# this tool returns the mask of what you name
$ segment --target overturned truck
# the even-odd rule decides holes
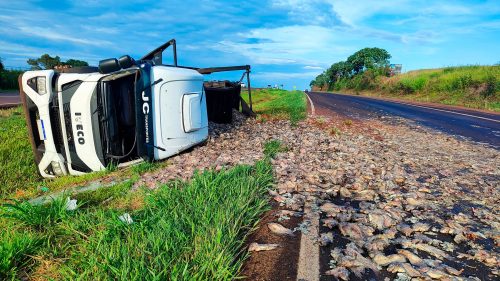
[[[101,60],[98,67],[69,68],[58,71],[50,70],[28,71],[19,76],[20,93],[25,113],[31,143],[39,173],[44,177],[52,177],[62,175],[78,175],[103,169],[109,165],[123,166],[145,160],[150,161],[164,159],[205,141],[208,136],[208,121],[225,122],[231,121],[227,116],[228,106],[237,107],[236,103],[241,104],[242,111],[247,114],[251,114],[250,65],[239,66],[202,68],[181,66],[177,65],[176,41],[172,39],[135,62],[130,56],[123,56],[118,59]],[[225,87],[225,91],[231,92],[232,103],[222,107],[215,105],[227,99],[226,95],[220,92],[221,88],[210,83],[204,84],[203,74],[237,70],[244,70],[243,75],[238,83]],[[246,75],[250,105],[246,104],[240,97],[240,83]],[[163,64],[162,54],[171,45],[173,50],[173,64]],[[207,103],[212,105],[208,110]]]

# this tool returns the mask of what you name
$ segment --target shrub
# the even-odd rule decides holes
[[[59,198],[55,199],[50,203],[46,205],[33,205],[28,202],[22,202],[14,200],[13,203],[3,204],[3,216],[6,217],[37,230],[45,230],[60,222],[69,216],[69,212],[66,211],[67,196],[62,196]]]
[[[368,70],[363,73],[362,72],[361,78],[359,81],[359,83],[356,88],[356,89],[360,90],[364,90],[373,89],[376,87],[376,72],[371,70]]]
[[[12,70],[3,70],[5,71],[0,71],[0,89],[18,89],[18,76],[23,73],[22,71]]]
[[[464,90],[472,86],[474,81],[473,80],[471,74],[467,73],[469,74],[464,74],[457,77],[452,81],[450,90]]]
[[[486,78],[485,86],[483,91],[481,92],[481,96],[485,98],[487,98],[493,96],[497,90],[498,85],[496,77],[490,74]]]
[[[457,67],[447,67],[443,69],[443,73],[450,73],[455,71],[456,69],[457,71]]]

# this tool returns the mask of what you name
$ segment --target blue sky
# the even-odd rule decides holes
[[[304,89],[316,75],[333,63],[345,59],[354,52],[365,47],[384,47],[392,56],[391,63],[403,63],[403,71],[416,69],[468,64],[493,64],[500,61],[500,1],[409,1],[361,0],[351,1],[329,0],[209,1],[202,0],[164,1],[133,0],[125,1],[96,0],[60,1],[36,0],[15,1],[0,0],[0,56],[7,67],[27,67],[26,59],[37,57],[44,53],[59,55],[63,59],[73,58],[86,60],[95,66],[100,59],[128,54],[137,58],[171,38],[177,38],[180,64],[201,67],[252,64],[253,86],[264,86],[270,84],[284,84],[286,88]],[[217,78],[240,79],[239,72],[206,78]]]

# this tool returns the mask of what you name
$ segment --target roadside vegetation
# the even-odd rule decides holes
[[[345,61],[335,63],[312,81],[310,85],[314,90],[329,91],[385,97],[425,102],[429,102],[463,106],[467,107],[500,111],[500,65],[482,66],[477,65],[450,67],[435,69],[419,70],[392,76],[389,61],[391,57],[387,51],[377,48],[365,48],[353,54]]]
[[[368,90],[360,91],[361,94],[372,95],[383,97],[398,98],[415,101],[439,103],[451,105],[456,105],[487,110],[500,111],[500,66],[461,66],[457,67],[449,67],[445,68],[413,71],[392,77],[381,77],[372,90]]]
[[[277,119],[289,119],[294,124],[305,118],[307,115],[307,107],[306,98],[303,92],[299,91],[289,91],[278,89],[260,89],[252,92],[253,111],[258,114],[258,118],[262,120]],[[241,93],[244,99],[248,104],[248,95]]]
[[[1,165],[0,174],[0,199],[15,193],[17,190],[32,189],[33,184],[40,180],[37,171],[28,137],[27,127],[22,109],[19,107],[14,109],[0,110],[0,160]]]
[[[9,90],[18,89],[18,84],[17,80],[18,76],[22,73],[22,71],[16,70],[7,70],[4,65],[2,60],[0,57],[0,93],[4,90]]]
[[[69,59],[63,62],[59,56],[52,57],[48,54],[44,54],[37,58],[27,60],[27,64],[30,66],[31,70],[53,69],[56,67],[66,68],[69,67],[79,67],[88,66],[88,63],[85,61],[74,59]],[[0,59],[0,95],[3,90],[19,90],[18,81],[18,76],[25,71],[10,69],[6,69],[1,58]]]
[[[59,280],[72,280],[76,278],[88,280],[233,280],[238,274],[246,255],[243,248],[244,239],[256,225],[261,214],[268,209],[267,189],[271,187],[273,176],[270,158],[284,149],[278,141],[271,141],[265,145],[265,158],[252,166],[240,165],[228,170],[199,172],[188,182],[171,182],[155,190],[143,189],[130,192],[131,182],[121,184],[108,188],[70,196],[78,199],[78,209],[68,210],[68,202],[65,195],[46,205],[36,206],[25,202],[13,201],[0,207],[0,226],[3,230],[0,236],[0,279],[21,279],[26,277]]]

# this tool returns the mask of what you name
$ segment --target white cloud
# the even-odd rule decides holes
[[[315,20],[315,17],[328,15],[337,19],[344,24],[351,27],[375,29],[374,24],[379,25],[383,23],[391,25],[396,24],[412,24],[409,29],[418,29],[423,26],[427,26],[426,22],[439,23],[430,25],[434,29],[439,25],[441,30],[449,28],[448,24],[457,24],[457,21],[463,20],[467,21],[471,18],[456,18],[460,17],[474,16],[477,20],[487,15],[497,15],[500,11],[500,6],[497,1],[488,1],[480,3],[469,3],[458,1],[437,1],[431,2],[424,0],[411,1],[409,0],[401,0],[397,1],[389,0],[359,0],[355,1],[335,0],[273,0],[273,5],[277,7],[288,9],[290,16],[301,15],[309,21],[321,25],[326,21],[320,20]],[[370,20],[378,16],[383,16],[373,21]],[[419,30],[413,30],[414,33]]]
[[[325,68],[318,66],[311,66],[307,65],[303,67],[303,69],[314,70],[321,70]]]
[[[274,0],[271,5],[275,8],[284,9],[288,10],[288,15],[294,20],[298,22],[310,23],[314,23],[316,25],[328,25],[328,26],[340,24],[337,14],[334,11],[332,5],[328,1],[320,0]]]
[[[31,26],[30,27],[26,26],[19,27],[19,31],[32,36],[39,37],[50,40],[61,41],[65,41],[73,43],[89,45],[98,46],[106,45],[110,45],[112,43],[106,40],[92,39],[85,39],[69,35],[54,31],[53,28],[46,28]]]
[[[326,62],[330,62],[335,55],[347,55],[351,49],[345,45],[341,43],[341,38],[337,38],[337,34],[328,28],[314,25],[294,25],[275,28],[259,28],[253,29],[246,33],[242,33],[238,34],[240,40],[230,41],[228,40],[220,41],[217,49],[227,52],[240,54],[251,59],[256,63],[261,64],[297,64],[322,65]],[[256,39],[256,43],[247,43],[246,39]]]
[[[33,58],[40,57],[41,54],[47,53],[53,56],[59,55],[63,61],[71,58],[76,58],[81,59],[87,61],[92,64],[94,64],[101,59],[99,56],[76,50],[65,51],[61,51],[55,52],[54,49],[29,46],[23,44],[11,43],[6,41],[0,40],[0,54],[7,55],[9,57],[2,57],[6,65],[13,66],[18,66],[25,65],[28,58]]]
[[[314,77],[321,73],[321,71],[319,71],[314,72],[256,72],[251,75],[255,78],[264,78],[274,80],[288,79],[301,78],[307,78]]]

